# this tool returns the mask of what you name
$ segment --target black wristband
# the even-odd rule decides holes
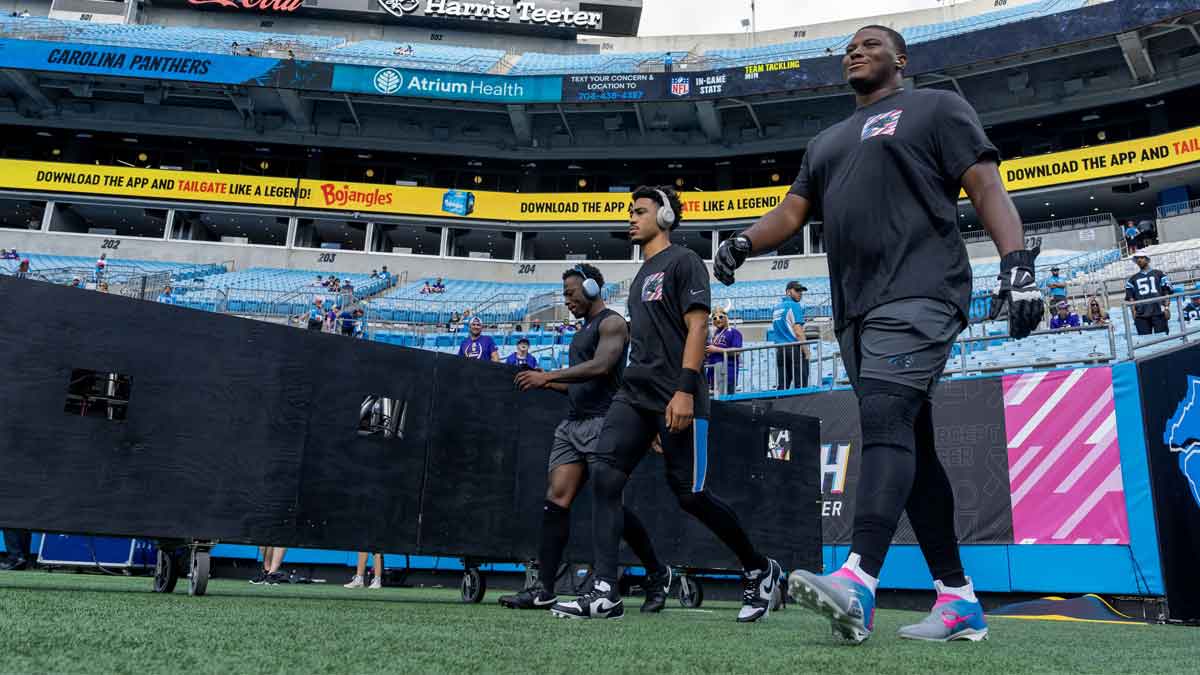
[[[699,372],[689,368],[684,368],[681,373],[677,389],[680,392],[689,394],[694,396],[702,387],[707,386]]]

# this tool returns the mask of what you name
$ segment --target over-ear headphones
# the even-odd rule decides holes
[[[674,228],[677,216],[666,194],[663,190],[655,188],[655,192],[660,196],[662,203],[658,210],[656,218],[658,226],[663,229],[670,230]]]
[[[583,265],[576,265],[573,270],[577,272],[583,277],[582,288],[586,297],[590,300],[594,300],[601,296],[601,288],[597,281],[591,278],[586,271]]]

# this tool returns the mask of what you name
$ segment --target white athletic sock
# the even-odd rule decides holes
[[[977,598],[974,592],[973,585],[970,577],[966,577],[967,582],[966,585],[959,587],[949,587],[935,580],[935,589],[938,593],[939,599],[944,595],[952,595],[970,602],[978,602]]]
[[[872,594],[875,594],[879,581],[877,578],[870,575],[863,571],[860,565],[861,557],[855,553],[851,553],[841,568],[851,572],[863,582],[868,587]]]

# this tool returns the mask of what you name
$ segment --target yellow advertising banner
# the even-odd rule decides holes
[[[411,216],[509,222],[600,222],[617,224],[627,220],[628,193],[510,193],[250,176],[21,160],[0,160],[0,189],[95,194],[118,197],[178,200]],[[1007,189],[1014,191],[1145,172],[1200,161],[1200,126],[1153,137],[1003,162],[1000,172]],[[716,221],[759,217],[780,203],[788,190],[787,185],[758,189],[681,193],[685,218],[690,221]]]
[[[297,179],[262,177],[110,166],[17,160],[0,160],[0,188],[40,191],[97,194],[118,197],[170,199],[288,207],[294,206],[302,190]]]

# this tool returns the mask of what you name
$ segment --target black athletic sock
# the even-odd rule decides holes
[[[953,488],[936,453],[931,403],[926,402],[919,413],[916,422],[916,469],[912,492],[907,503],[906,510],[921,549],[934,579],[950,587],[960,587],[967,584],[961,560],[955,528]]]
[[[618,573],[618,552],[624,524],[622,497],[624,488],[628,478],[622,471],[604,462],[595,462],[590,465],[591,480],[593,489],[593,515],[594,577],[615,585]]]
[[[767,569],[768,560],[756,550],[733,510],[721,500],[706,491],[695,493],[686,493],[679,496],[680,507],[699,520],[735,553],[745,570],[749,571]]]
[[[570,511],[548,500],[544,502],[542,529],[540,535],[539,558],[539,578],[544,589],[551,594],[555,594],[555,584],[562,557],[570,535]]]
[[[635,554],[642,562],[648,575],[655,575],[664,570],[665,566],[658,557],[652,543],[648,532],[642,522],[628,507],[623,507],[623,538]]]
[[[854,519],[851,552],[860,555],[860,568],[869,575],[878,578],[901,514],[910,498],[916,471],[915,440],[916,418],[927,396],[918,390],[901,385],[864,377],[858,388],[862,437],[862,452]]]

